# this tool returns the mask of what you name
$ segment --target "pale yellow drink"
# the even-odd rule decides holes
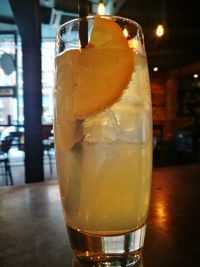
[[[70,114],[65,114],[70,121],[63,130],[66,131],[66,149],[62,143],[62,147],[57,146],[57,166],[63,205],[67,224],[72,228],[91,233],[111,235],[130,231],[139,227],[145,223],[149,204],[151,177],[152,151],[151,142],[151,110],[150,99],[148,93],[148,79],[145,59],[141,56],[135,56],[135,68],[132,79],[122,97],[115,103],[107,109],[95,114],[84,118],[79,129],[81,136],[77,137],[81,140],[80,144],[73,146],[78,140],[67,132],[76,127],[76,121],[70,120]],[[70,76],[65,88],[72,86]],[[65,68],[62,67],[63,73],[59,73],[58,77],[64,76]],[[65,53],[57,58],[59,63],[59,57],[66,57]],[[57,93],[63,94],[62,90],[57,90]],[[143,78],[143,84],[139,81]]]
[[[118,18],[122,23],[120,26],[110,18],[103,18],[95,17],[94,21],[90,18],[89,28],[92,29],[88,45],[83,48],[77,48],[70,46],[57,55],[56,60],[55,109],[55,119],[54,128],[58,177],[62,203],[71,244],[78,258],[88,261],[116,261],[122,259],[132,264],[138,260],[144,240],[145,226],[147,218],[150,198],[152,162],[152,125],[150,88],[148,70],[145,51],[142,41],[141,30],[137,24]]]
[[[139,145],[131,146],[128,144],[116,144],[112,147],[104,145],[89,145],[85,144],[83,147],[84,158],[83,163],[80,155],[70,155],[66,152],[62,152],[58,151],[58,169],[61,181],[62,194],[62,198],[67,224],[74,229],[91,233],[102,235],[108,235],[121,234],[133,230],[142,225],[146,222],[146,218],[149,201],[149,179],[150,157],[149,153],[150,147]],[[70,179],[66,180],[66,175],[70,176],[70,171],[72,176],[78,176],[75,181]],[[78,163],[80,166],[73,166]]]

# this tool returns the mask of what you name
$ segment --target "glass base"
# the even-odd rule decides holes
[[[86,264],[92,266],[134,266],[141,258],[141,253],[144,242],[145,233],[146,225],[144,225],[134,231],[127,233],[123,235],[111,236],[100,236],[92,235],[75,230],[68,226],[68,233],[72,248],[74,251],[76,257],[82,264]]]

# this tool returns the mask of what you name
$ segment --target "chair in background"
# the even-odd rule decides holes
[[[9,153],[9,151],[12,145],[12,139],[7,138],[3,140],[2,139],[0,146],[0,175],[3,179],[4,180],[6,185],[13,185],[13,179],[10,166]]]
[[[44,155],[46,154],[48,158],[50,170],[50,173],[52,176],[53,172],[53,161],[54,155],[53,157],[52,153],[54,150],[54,141],[53,134],[52,125],[43,125],[43,147]]]

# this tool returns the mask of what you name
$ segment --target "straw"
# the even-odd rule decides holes
[[[89,7],[88,0],[79,0],[78,3],[78,9],[80,21],[79,22],[79,36],[81,47],[82,48],[86,47],[86,46],[88,43],[88,23],[86,18],[88,15],[89,11]],[[78,152],[81,156],[81,146],[80,144],[82,140],[83,133],[82,122],[85,120],[83,119],[77,118],[75,123],[76,127],[76,131],[81,138],[81,139],[71,148],[76,151],[78,148]],[[81,165],[81,160],[80,163]]]
[[[80,21],[79,26],[79,35],[81,46],[81,48],[84,48],[88,43],[88,23],[86,19],[86,18],[88,15],[89,11],[89,7],[88,0],[79,0],[78,3],[78,8]]]

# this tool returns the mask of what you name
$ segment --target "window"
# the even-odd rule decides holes
[[[13,123],[13,119],[15,122],[17,118],[17,103],[16,99],[17,89],[17,78],[16,61],[17,57],[16,42],[16,32],[4,32],[0,34],[0,125],[5,125]]]
[[[47,124],[52,123],[53,119],[53,98],[52,100],[54,81],[54,67],[55,47],[55,39],[51,39],[47,38],[49,39],[43,39],[42,44],[42,86],[43,106],[43,114],[42,118],[43,124]]]

